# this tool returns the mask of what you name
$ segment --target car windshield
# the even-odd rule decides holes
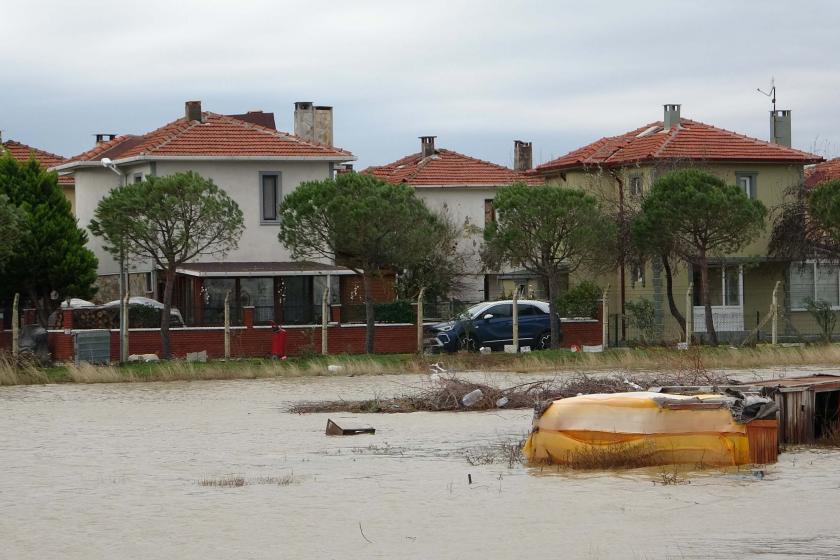
[[[462,319],[472,319],[476,317],[480,310],[486,306],[486,303],[480,303],[470,307],[464,311],[458,314],[457,318]]]

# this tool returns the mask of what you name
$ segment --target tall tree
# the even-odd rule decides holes
[[[749,198],[740,187],[728,184],[713,175],[696,169],[685,169],[666,174],[656,181],[642,204],[643,223],[639,227],[639,233],[650,236],[646,239],[665,248],[672,247],[675,254],[688,263],[699,268],[701,279],[701,300],[705,308],[705,320],[711,343],[716,345],[718,340],[712,317],[709,277],[709,257],[728,255],[741,249],[756,237],[765,227],[766,208],[760,201]]]
[[[0,194],[0,271],[1,273],[6,263],[14,254],[16,247],[21,235],[21,231],[22,213],[18,210],[16,206],[12,205],[6,195]]]
[[[409,184],[393,185],[367,175],[348,173],[339,175],[334,179],[303,183],[283,199],[280,208],[280,224],[279,241],[291,251],[294,260],[327,259],[353,270],[363,278],[366,324],[365,351],[372,354],[374,348],[374,314],[373,281],[384,269],[413,270],[422,265],[448,233],[446,225],[423,204]]]
[[[66,297],[91,298],[95,292],[97,260],[93,253],[85,247],[88,238],[86,232],[78,227],[69,202],[58,185],[57,173],[47,171],[34,159],[19,163],[10,154],[0,155],[0,195],[7,197],[9,203],[17,209],[18,238],[0,279],[0,297],[8,297],[17,292],[25,295],[36,308],[38,321],[42,326],[47,327],[50,313],[57,309]]]
[[[595,198],[580,190],[562,188],[552,185],[530,186],[523,183],[516,183],[499,189],[493,203],[498,218],[486,227],[483,257],[488,267],[496,269],[506,264],[523,268],[542,278],[548,287],[552,348],[559,347],[560,324],[556,308],[562,275],[575,271],[583,265],[595,263],[602,259],[598,252],[602,246],[615,244],[616,226],[602,212]]]
[[[243,214],[236,202],[212,181],[190,171],[162,177],[151,176],[139,183],[131,183],[113,190],[99,202],[90,225],[90,231],[106,240],[106,249],[116,256],[125,255],[129,258],[152,263],[164,273],[165,282],[161,328],[163,354],[166,359],[171,356],[169,327],[173,290],[178,267],[200,256],[220,256],[237,247],[244,228]]]

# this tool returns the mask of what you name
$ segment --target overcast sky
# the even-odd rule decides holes
[[[183,115],[183,101],[200,98],[205,109],[223,114],[258,109],[275,112],[279,129],[291,131],[293,101],[310,101],[335,107],[335,143],[356,153],[359,167],[385,163],[419,150],[418,135],[438,135],[437,145],[511,166],[513,139],[533,140],[535,163],[546,161],[602,136],[618,134],[661,118],[663,103],[681,103],[683,116],[764,139],[768,138],[770,101],[755,90],[768,89],[773,76],[778,89],[778,107],[793,109],[793,146],[827,156],[840,156],[840,60],[837,54],[839,2],[723,1],[505,2],[487,1],[225,1],[147,0],[143,2],[43,1],[3,2],[0,23],[0,131],[8,138],[68,156],[90,148],[95,132],[143,133]]]

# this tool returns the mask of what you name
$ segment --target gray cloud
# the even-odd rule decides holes
[[[754,91],[776,76],[780,106],[794,110],[794,144],[830,156],[840,155],[840,117],[835,102],[840,86],[840,74],[833,47],[840,6],[832,2],[718,1],[694,2],[476,2],[426,0],[422,2],[227,2],[150,0],[144,3],[35,1],[5,5],[0,30],[4,46],[0,83],[0,126],[5,136],[68,155],[88,149],[94,132],[144,133],[180,115],[185,99],[202,99],[207,110],[237,112],[257,108],[276,112],[279,126],[290,129],[292,102],[305,99],[336,106],[336,143],[355,151],[362,165],[384,163],[416,150],[418,134],[438,134],[440,145],[509,165],[513,138],[534,139],[537,159],[545,160],[601,136],[620,133],[660,118],[662,103],[681,102],[685,116],[761,138],[768,137],[768,100]]]

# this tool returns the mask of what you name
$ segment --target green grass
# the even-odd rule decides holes
[[[684,351],[657,347],[629,349],[615,349],[600,353],[574,353],[567,350],[552,350],[522,354],[493,353],[488,355],[465,353],[446,355],[420,356],[412,354],[307,356],[278,360],[255,359],[213,360],[206,363],[189,363],[179,360],[154,363],[135,363],[118,366],[63,365],[42,369],[29,366],[14,366],[9,356],[0,355],[0,385],[9,385],[75,382],[79,383],[271,378],[329,375],[372,375],[428,372],[430,364],[437,362],[450,371],[501,371],[527,373],[571,372],[608,370],[631,371],[673,371],[710,369],[743,369],[780,366],[831,365],[840,363],[840,344],[784,348],[764,345],[753,348],[697,347]],[[329,372],[328,365],[342,366],[341,372]]]

